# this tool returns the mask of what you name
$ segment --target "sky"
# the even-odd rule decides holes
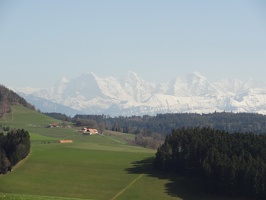
[[[131,70],[145,80],[152,82],[165,82],[190,72],[198,71],[210,81],[215,81],[227,78],[233,78],[244,80],[251,78],[258,80],[266,81],[266,0],[225,0],[221,1],[205,0],[164,0],[136,0],[132,1],[118,0],[47,0],[43,1],[29,0],[0,0],[0,84],[16,87],[50,87],[63,77],[70,79],[76,78],[87,72],[92,72],[100,77],[112,76],[121,77]]]

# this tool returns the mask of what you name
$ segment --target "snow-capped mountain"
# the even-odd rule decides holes
[[[129,72],[123,77],[99,77],[92,73],[86,73],[75,79],[71,80],[64,78],[57,83],[52,87],[47,89],[13,88],[16,92],[24,93],[24,98],[32,104],[37,104],[32,100],[38,98],[39,105],[42,99],[46,101],[46,107],[39,108],[38,105],[34,105],[44,112],[55,112],[54,108],[48,106],[48,102],[59,104],[72,109],[71,111],[87,114],[104,114],[112,116],[127,115],[145,115],[143,114],[153,115],[159,113],[196,113],[209,113],[217,111],[248,112],[253,112],[266,114],[266,82],[255,81],[251,79],[244,81],[228,79],[219,81],[215,83],[208,81],[204,76],[197,72],[187,74],[176,78],[165,83],[151,83],[146,81],[141,78],[134,72]],[[75,114],[68,111],[71,115]],[[63,114],[66,112],[60,110]]]

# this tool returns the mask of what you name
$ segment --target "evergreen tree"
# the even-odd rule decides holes
[[[2,133],[0,133],[0,175],[1,173],[5,174],[8,170],[10,171],[12,167],[18,163],[19,161],[23,159],[29,154],[31,146],[30,141],[30,136],[28,132],[22,129],[16,129],[18,130],[13,130],[9,132],[5,135]]]
[[[224,195],[243,196],[254,198],[265,198],[266,187],[266,161],[265,157],[266,143],[266,135],[256,135],[251,133],[243,134],[238,133],[230,134],[223,131],[206,128],[185,128],[173,130],[171,135],[167,136],[163,145],[158,149],[154,163],[154,166],[158,169],[168,171],[173,171],[180,174],[187,175],[195,175],[202,179],[206,192],[217,193]]]

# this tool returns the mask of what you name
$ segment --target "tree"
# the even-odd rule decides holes
[[[5,135],[4,134],[0,134],[0,173],[1,173],[5,174],[8,170],[10,171],[12,167],[18,163],[19,161],[23,159],[29,154],[31,146],[30,141],[30,136],[28,132],[22,129],[16,129],[18,130],[13,130],[9,132]]]
[[[105,124],[104,123],[100,123],[96,126],[98,127],[98,131],[100,134],[104,134],[103,133],[105,129]]]
[[[223,131],[207,128],[185,128],[173,130],[171,135],[167,136],[163,145],[158,149],[154,163],[154,166],[158,169],[168,171],[172,171],[183,175],[192,174],[202,179],[206,191],[213,192],[225,195],[244,196],[248,197],[265,198],[266,188],[266,135],[256,135],[251,133],[243,134],[238,133],[230,134]]]

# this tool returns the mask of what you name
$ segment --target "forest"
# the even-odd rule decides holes
[[[29,154],[31,146],[29,133],[23,129],[15,129],[13,130],[12,130],[6,134],[5,135],[2,131],[0,134],[0,174],[6,174],[7,172],[12,170],[12,167],[16,165],[19,161],[23,159]],[[3,127],[0,127],[4,130],[6,130],[7,129]]]
[[[127,117],[123,116],[115,117],[109,117],[105,115],[77,115],[70,119],[75,123],[76,121],[81,119],[92,120],[99,124],[103,124],[106,129],[111,130],[118,131],[126,133],[131,133],[136,134],[141,133],[145,135],[156,133],[166,136],[174,129],[186,127],[188,128],[197,127],[209,127],[214,129],[226,131],[230,133],[236,132],[240,132],[244,133],[248,132],[252,132],[256,134],[261,134],[266,133],[266,116],[261,114],[251,113],[240,113],[222,112],[220,113],[216,112],[214,113],[206,114],[184,113],[162,114],[158,114],[155,116],[150,116],[146,115],[142,116],[131,116]]]
[[[171,134],[167,136],[162,146],[158,149],[154,163],[155,168],[164,171],[171,171],[181,175],[198,177],[204,185],[204,190],[209,193],[216,193],[227,196],[247,197],[251,198],[266,199],[266,134],[257,135],[250,133],[235,133],[229,134],[228,132],[207,128],[185,128],[173,130]]]

